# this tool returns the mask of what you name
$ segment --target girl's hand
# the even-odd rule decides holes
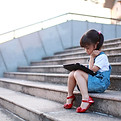
[[[95,72],[97,72],[100,68],[99,67],[94,65],[94,58],[99,55],[101,51],[97,50],[95,50],[91,53],[90,58],[89,65],[89,69],[90,69]]]
[[[91,57],[95,58],[95,57],[99,55],[101,51],[97,50],[95,50],[91,53]]]

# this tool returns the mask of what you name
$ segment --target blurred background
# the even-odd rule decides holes
[[[19,28],[32,24],[38,22],[66,13],[70,12],[75,13],[91,15],[105,17],[121,19],[121,0],[0,0],[0,34],[13,30]]]
[[[43,57],[53,56],[57,52],[63,51],[67,48],[79,46],[79,42],[80,38],[87,30],[91,29],[95,29],[102,32],[104,36],[105,41],[116,38],[121,38],[121,0],[0,0],[0,68],[0,76],[3,76],[3,73],[7,71],[17,71],[17,66],[24,66],[29,65],[33,61],[39,61],[43,59]]]

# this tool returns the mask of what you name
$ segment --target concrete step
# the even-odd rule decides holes
[[[64,74],[48,73],[30,73],[24,72],[26,73],[20,72],[5,72],[4,75],[4,77],[9,78],[20,79],[34,81],[45,82],[59,84],[65,84],[66,86],[68,75],[69,74]],[[121,90],[121,76],[119,75],[111,75],[110,80],[111,80],[111,84],[109,89],[114,90]]]
[[[46,82],[60,84],[66,84],[67,80],[68,74],[64,74],[50,73],[34,73],[20,72],[5,72],[4,75],[5,78],[13,78],[18,79],[29,80],[33,81]]]
[[[68,48],[63,51],[59,52],[56,52],[55,55],[63,54],[64,52],[64,54],[71,53],[84,51],[84,48],[83,48],[79,46],[76,47]],[[121,47],[121,41],[118,42],[106,43],[105,42],[102,48],[102,50],[104,50],[110,48]],[[46,59],[46,58],[45,57],[45,59]]]
[[[6,108],[12,112],[25,119],[25,120],[32,121],[57,121],[57,118],[51,116],[49,113],[60,111],[60,112],[62,111],[66,111],[62,108],[62,104],[60,104],[56,102],[50,101],[48,100],[35,97],[20,93],[21,92],[17,92],[2,88],[0,88],[0,102],[2,105],[2,106]]]
[[[89,56],[84,56],[86,57],[78,57],[72,58],[74,57],[68,58],[60,59],[62,58],[58,59],[52,59],[37,61],[31,62],[31,66],[35,66],[46,65],[60,65],[72,63],[78,63],[78,62],[82,64],[84,63],[88,64],[86,63],[89,63],[88,59],[89,61]]]
[[[25,120],[21,118],[9,111],[0,106],[0,121],[25,121]]]
[[[104,43],[110,43],[115,42],[113,43],[121,42],[121,38],[113,38],[115,39],[105,40]]]
[[[43,58],[43,60],[45,60],[48,59],[46,60],[51,59],[62,59],[69,58],[73,57],[73,58],[77,57],[88,56],[84,50],[80,50],[82,51],[77,51],[65,53],[63,50],[63,53],[59,54],[49,57]],[[121,54],[121,47],[114,47],[116,48],[113,47],[113,48],[104,49],[101,51],[106,52],[104,53],[108,55],[109,54]]]
[[[112,67],[111,74],[114,75],[121,75],[121,62],[119,63],[110,63]]]
[[[110,77],[110,81],[111,83],[108,89],[113,90],[117,90],[121,91],[121,75],[111,75]]]
[[[73,58],[73,54],[70,58],[63,58],[55,59],[51,58],[53,59],[44,60],[36,62],[31,62],[32,67],[33,66],[48,65],[60,65],[72,63],[78,63],[85,64],[83,63],[88,64],[89,62],[89,56],[74,57]],[[110,64],[111,63],[121,62],[121,53],[119,54],[107,54]]]
[[[11,104],[17,104],[17,107],[12,106],[11,107],[9,102],[7,106],[5,103],[2,103],[4,107],[5,106],[11,110],[15,111],[14,113],[16,113],[20,116],[18,111],[17,113],[16,110],[19,111],[22,113],[22,117],[27,120],[24,115],[24,114],[29,113],[27,111],[33,110],[32,111],[31,113],[34,112],[34,115],[39,112],[40,116],[46,112],[51,112],[56,113],[62,111],[67,111],[62,108],[64,103],[66,102],[67,91],[67,87],[65,86],[52,84],[42,83],[38,83],[26,81],[16,80],[7,79],[3,78],[5,79],[0,79],[0,86],[4,87],[5,88],[0,88],[0,102],[4,100],[11,100],[9,101],[13,103]],[[94,105],[91,106],[90,111],[104,113],[110,115],[116,116],[121,118],[121,92],[119,91],[112,91],[108,90],[103,93],[89,93],[89,95],[93,98],[95,102]],[[77,107],[80,105],[81,101],[81,96],[79,92],[79,91],[74,90],[74,94],[76,97],[76,99],[74,103],[74,106]],[[15,91],[19,91],[19,93],[8,90],[9,89],[14,90]],[[26,113],[21,112],[24,111],[23,110],[22,108],[26,109],[26,112]],[[26,95],[22,93],[30,94],[28,95]],[[21,106],[21,109],[17,109],[18,107],[20,108]],[[48,99],[52,101],[50,101],[46,100]],[[7,98],[8,99],[3,99],[3,98]],[[35,97],[31,97],[33,96],[37,96]],[[34,111],[35,109],[36,111],[35,113]],[[30,118],[27,114],[28,118]],[[7,88],[9,88],[8,89],[4,89]],[[33,95],[32,96],[28,96],[31,95]],[[31,105],[31,109],[30,107]]]
[[[109,48],[121,47],[121,40],[118,42],[105,43],[104,44],[102,48],[104,49]]]
[[[63,65],[44,65],[46,66],[42,65],[44,66],[30,66],[18,67],[18,71],[21,72],[28,72],[41,73],[68,73],[68,71],[63,68]]]
[[[63,65],[46,65],[44,66],[32,66],[18,67],[18,71],[21,72],[27,72],[42,73],[68,73],[70,72],[63,68]],[[121,63],[110,63],[112,67],[112,72],[111,72],[114,76],[115,74],[120,75],[121,73]],[[88,64],[82,64],[86,66]]]
[[[121,47],[120,44],[121,46],[121,38],[116,38],[118,39],[108,40],[104,41],[103,48],[102,46],[103,49],[117,47]],[[70,52],[79,51],[84,49],[79,46],[76,47],[67,48],[64,50],[66,54],[67,51],[67,53]],[[62,52],[57,52],[54,54],[60,54],[64,52]]]
[[[87,113],[83,113],[79,114],[80,113],[75,113],[75,108],[74,108],[70,110],[63,109],[63,105],[59,103],[52,101],[51,101],[44,99],[31,96],[17,92],[2,88],[0,88],[0,102],[3,102],[2,105],[9,110],[18,115],[22,117],[26,120],[33,121],[69,121],[67,120],[72,121],[76,120],[80,121],[84,120],[85,121],[105,121],[120,121],[120,118],[118,118],[99,113],[93,113],[88,111]]]

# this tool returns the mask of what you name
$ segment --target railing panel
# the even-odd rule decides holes
[[[58,27],[56,28],[58,32],[60,39],[60,41],[62,41],[63,48],[73,47],[72,46],[72,35],[71,37],[72,33],[72,25],[71,27],[72,21],[67,21],[69,22],[65,22],[56,26]]]
[[[39,36],[39,33],[37,32],[21,37],[20,39],[19,37],[19,41],[23,49],[23,51],[28,62],[29,65],[31,61],[35,61],[43,59],[41,58],[46,56],[46,54],[43,47],[41,40]]]
[[[28,65],[26,64],[28,64],[23,52],[22,48],[18,40],[19,39],[14,39],[14,40],[1,44],[0,43],[0,48],[3,59],[7,69],[7,71],[15,71],[18,66]]]
[[[121,25],[117,25],[116,28],[116,37],[119,37],[117,38],[121,37]]]
[[[95,23],[88,22],[88,29],[97,29],[95,30],[103,32],[102,25],[103,24]]]
[[[82,35],[87,31],[88,27],[87,26],[88,22],[86,21],[73,21],[73,46],[78,46],[81,44],[79,42]]]
[[[104,38],[105,40],[109,39],[116,38],[116,32],[115,30],[116,28],[115,29],[116,25],[107,24],[103,24],[103,30]],[[121,36],[120,35],[120,37],[121,37]]]
[[[7,70],[6,64],[2,56],[2,53],[0,51],[0,77],[3,76],[3,73],[8,71]]]
[[[51,27],[47,29],[45,29],[41,31],[39,31],[40,37],[43,43],[43,45],[45,49],[47,56],[50,56],[54,54],[54,52],[61,51],[63,50],[62,44],[58,35],[56,28],[56,26],[52,27]]]

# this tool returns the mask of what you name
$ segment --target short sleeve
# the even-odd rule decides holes
[[[109,62],[107,56],[104,54],[102,54],[96,57],[94,65],[99,67],[100,69],[100,71],[108,71],[109,69]]]

